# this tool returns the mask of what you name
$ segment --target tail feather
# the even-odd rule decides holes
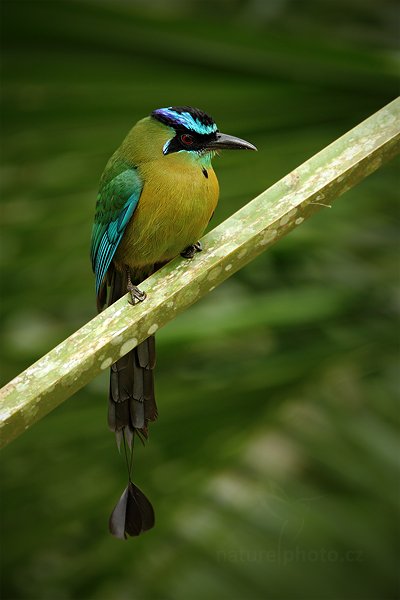
[[[154,391],[155,341],[154,336],[150,336],[111,366],[110,373],[110,378],[108,412],[108,424],[110,429],[115,432],[118,448],[123,441],[128,470],[128,485],[114,509],[109,522],[110,532],[117,537],[123,538],[127,535],[135,536],[154,526],[154,512],[150,502],[139,488],[132,483],[131,479],[132,457],[128,459],[126,444],[130,447],[132,453],[135,433],[143,443],[148,435],[148,422],[156,420],[158,414]],[[127,292],[127,277],[122,273],[115,270],[110,275],[108,282],[110,289],[108,304],[110,305]],[[99,304],[104,303],[104,290],[101,290]]]
[[[126,539],[127,535],[132,536],[137,536],[141,533],[153,527],[155,522],[154,510],[150,502],[140,489],[133,483],[129,482],[111,515],[109,521],[109,528],[111,534],[120,539]]]
[[[154,336],[151,336],[111,366],[110,374],[109,403],[108,421],[109,427],[112,431],[120,431],[126,427],[141,430],[143,434],[147,435],[148,422],[156,420],[158,415],[154,391],[154,379],[155,351]]]
[[[147,438],[147,432],[148,422],[156,420],[157,416],[157,409],[154,392],[154,376],[153,372],[155,365],[155,336],[150,336],[135,348],[112,365],[110,376],[109,401],[108,423],[111,430],[117,432],[123,431],[127,427],[133,431],[138,430]],[[125,294],[127,289],[127,278],[125,274],[114,269],[109,278],[110,291],[108,304],[111,304]]]

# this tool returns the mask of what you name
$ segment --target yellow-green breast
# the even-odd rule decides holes
[[[138,206],[125,232],[115,258],[118,267],[127,264],[132,267],[143,266],[170,260],[190,245],[198,241],[203,234],[218,202],[219,190],[217,178],[211,166],[205,168],[196,160],[185,157],[180,152],[172,155],[138,165],[138,170],[144,183],[143,189]]]

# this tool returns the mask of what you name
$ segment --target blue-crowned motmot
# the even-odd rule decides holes
[[[92,234],[91,249],[91,260],[96,279],[97,306],[99,311],[129,291],[132,304],[145,300],[145,294],[136,286],[161,266],[179,254],[186,258],[192,258],[202,247],[199,241],[213,214],[218,201],[219,185],[210,160],[220,149],[241,149],[256,150],[255,146],[244,140],[220,133],[213,119],[199,109],[184,106],[156,109],[149,116],[137,122],[107,164],[101,179]],[[136,536],[154,526],[154,511],[148,499],[131,481],[132,453],[134,433],[143,441],[148,436],[148,423],[158,418],[154,394],[153,371],[155,363],[154,336],[151,336],[111,366],[108,421],[109,426],[116,434],[118,444],[123,443],[128,470],[128,485],[112,513],[109,523],[110,532],[117,537]],[[129,459],[127,445],[132,449]]]

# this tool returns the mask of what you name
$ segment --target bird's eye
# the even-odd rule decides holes
[[[189,134],[182,134],[180,138],[182,143],[187,146],[193,145],[194,141],[195,141],[193,136]]]

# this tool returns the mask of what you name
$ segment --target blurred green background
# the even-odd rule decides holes
[[[398,383],[397,340],[394,326],[398,304],[396,244],[395,166],[391,163],[299,228],[158,334],[157,394],[160,418],[151,428],[150,444],[136,452],[136,480],[156,506],[157,527],[142,537],[122,543],[107,533],[107,518],[125,483],[125,467],[106,424],[107,375],[98,378],[2,452],[2,595],[3,599],[210,600],[306,599],[383,600],[396,598],[396,527],[398,523],[398,416],[394,402]],[[211,113],[222,131],[248,139],[259,147],[258,154],[227,153],[215,161],[222,191],[214,226],[261,191],[395,97],[397,91],[395,58],[397,19],[395,1],[349,0],[102,1],[2,1],[2,245],[2,380],[7,381],[95,315],[94,284],[87,253],[98,181],[105,163],[134,122],[158,106],[189,104]]]

